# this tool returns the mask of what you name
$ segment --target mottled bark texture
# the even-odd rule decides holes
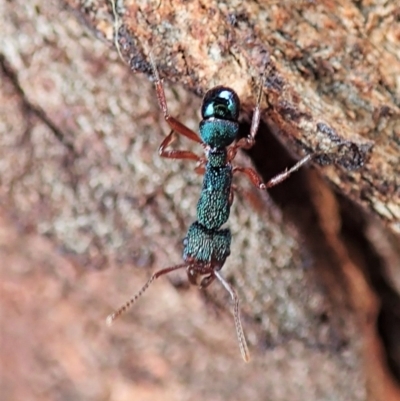
[[[146,400],[398,400],[400,396],[400,188],[399,180],[400,164],[400,10],[394,2],[329,0],[319,1],[117,1],[114,10],[110,1],[14,1],[0,2],[3,39],[0,46],[0,158],[1,364],[1,392],[3,399]],[[242,100],[242,132],[247,132],[261,75],[265,71],[261,124],[255,147],[235,160],[239,165],[254,164],[265,180],[294,163],[302,155],[319,152],[317,161],[266,194],[252,187],[242,176],[235,180],[236,192],[229,223],[233,233],[232,253],[222,271],[238,291],[242,302],[243,320],[252,356],[251,364],[241,362],[229,306],[229,297],[216,282],[205,292],[189,287],[183,273],[159,280],[131,311],[107,329],[104,318],[140,287],[155,269],[181,263],[182,239],[194,218],[201,182],[192,163],[158,158],[157,147],[168,132],[151,83],[150,50],[165,81],[169,111],[194,130],[198,128],[200,95],[216,83],[233,86]],[[177,145],[200,153],[202,149],[182,139]]]

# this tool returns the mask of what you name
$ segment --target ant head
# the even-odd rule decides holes
[[[240,105],[240,101],[236,93],[231,89],[227,87],[222,86],[218,86],[211,89],[205,94],[202,105],[201,112],[203,119],[207,119],[212,117],[225,120],[237,121],[239,114]]]

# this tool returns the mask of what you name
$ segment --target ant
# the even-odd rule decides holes
[[[203,185],[197,207],[197,220],[191,225],[183,242],[184,247],[183,256],[184,263],[156,271],[137,294],[116,311],[107,317],[107,324],[110,324],[136,302],[156,279],[175,270],[186,268],[189,282],[201,289],[208,287],[216,278],[229,293],[233,303],[234,321],[241,354],[245,362],[250,361],[249,353],[240,318],[239,299],[235,289],[225,280],[220,271],[230,253],[231,235],[229,228],[220,229],[228,220],[232,203],[234,198],[232,180],[235,173],[244,173],[257,188],[265,190],[279,184],[313,158],[309,154],[293,166],[264,183],[254,169],[248,167],[232,166],[232,162],[240,148],[249,149],[254,145],[260,119],[260,108],[264,78],[260,87],[248,137],[238,139],[240,102],[238,95],[230,88],[223,86],[217,86],[211,89],[205,94],[201,108],[202,119],[199,126],[200,136],[169,114],[162,81],[152,55],[150,55],[150,61],[152,66],[158,102],[171,131],[159,146],[159,155],[165,158],[195,160],[198,164],[195,171],[204,174]],[[173,141],[175,132],[203,146],[205,155],[201,157],[190,151],[167,149]]]

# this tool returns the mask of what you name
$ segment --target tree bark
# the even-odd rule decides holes
[[[112,2],[67,0],[57,3],[38,0],[27,4],[21,0],[2,4],[6,39],[1,46],[0,200],[2,280],[4,284],[2,308],[3,364],[14,366],[14,374],[2,373],[7,399],[53,399],[59,394],[77,399],[162,399],[399,400],[400,270],[400,93],[399,10],[389,1],[385,6],[341,1],[310,2],[136,1]],[[249,365],[241,363],[230,313],[229,296],[215,282],[206,292],[188,287],[186,278],[176,273],[153,284],[142,300],[108,330],[103,318],[138,290],[154,270],[181,263],[181,242],[194,217],[202,180],[190,162],[160,159],[156,150],[168,131],[151,82],[150,51],[164,79],[169,112],[196,131],[199,120],[200,94],[219,83],[234,87],[242,103],[241,129],[246,135],[262,73],[264,77],[261,125],[254,148],[234,159],[238,165],[255,165],[265,181],[308,153],[319,153],[316,161],[267,194],[239,178],[229,224],[233,233],[232,252],[222,271],[237,290],[242,302],[243,321],[253,359]],[[176,147],[201,153],[202,148],[182,140]]]

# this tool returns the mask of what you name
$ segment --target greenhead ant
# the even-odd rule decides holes
[[[238,172],[243,173],[258,189],[265,190],[279,184],[311,159],[312,155],[307,155],[292,167],[264,183],[254,169],[248,167],[232,166],[232,162],[240,148],[248,149],[253,146],[260,121],[260,108],[264,79],[260,87],[249,133],[247,137],[238,140],[240,101],[235,91],[225,86],[218,86],[211,89],[205,94],[201,108],[202,119],[200,123],[198,135],[169,114],[162,81],[159,76],[155,62],[151,55],[150,59],[152,65],[158,102],[171,131],[158,148],[161,157],[173,159],[186,159],[198,162],[197,171],[204,172],[203,185],[197,207],[197,220],[189,228],[183,243],[183,263],[156,271],[135,296],[107,318],[107,323],[110,324],[136,302],[155,279],[178,269],[186,268],[189,282],[201,288],[207,288],[216,278],[228,292],[233,302],[233,314],[241,354],[245,362],[249,361],[249,353],[240,318],[239,301],[237,293],[221,274],[221,269],[230,253],[231,233],[228,228],[220,229],[227,222],[234,196],[232,183],[233,175]],[[170,149],[169,146],[174,139],[175,133],[183,136],[202,145],[204,149],[204,156],[200,157],[191,151]]]

